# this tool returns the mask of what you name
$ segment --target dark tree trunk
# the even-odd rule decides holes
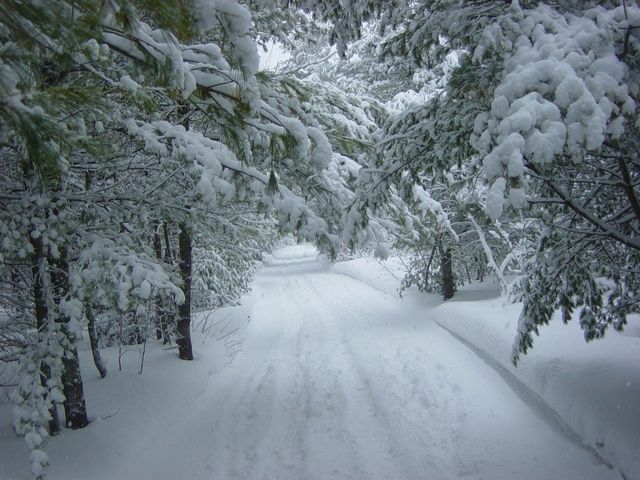
[[[160,340],[164,337],[163,320],[164,312],[163,303],[160,297],[156,302],[156,316],[155,320],[156,330],[156,339]],[[161,236],[159,230],[159,224],[157,221],[153,223],[154,230],[153,243],[153,247],[155,255],[158,260],[162,260],[162,241]]]
[[[485,258],[484,256],[474,256],[477,267],[477,280],[482,281],[484,280],[485,274],[485,267],[486,263]]]
[[[429,258],[424,274],[424,289],[425,291],[429,291],[430,278],[430,271],[432,263],[436,250],[437,246],[435,244],[430,254]]]
[[[63,390],[65,397],[64,407],[65,413],[65,424],[67,428],[78,429],[86,427],[89,423],[84,396],[83,386],[77,350],[74,346],[68,350],[63,360],[64,371],[63,378]]]
[[[191,313],[192,262],[192,239],[191,232],[186,223],[181,223],[179,234],[179,268],[181,276],[183,292],[185,297],[183,304],[178,306],[177,332],[177,338],[176,342],[179,348],[179,358],[185,360],[193,360],[193,354],[190,331]],[[186,130],[189,130],[189,108],[182,103],[179,103],[176,111],[178,115],[178,122],[182,124]],[[170,245],[167,241],[167,247]]]
[[[63,384],[65,420],[66,428],[77,429],[83,428],[89,424],[87,416],[83,387],[78,355],[75,345],[75,335],[69,330],[68,326],[70,319],[58,310],[55,321],[60,324],[60,330],[63,335],[64,348],[62,380]],[[69,268],[67,258],[67,249],[61,246],[58,258],[50,257],[50,264],[53,268],[51,276],[54,302],[58,307],[69,292]]]
[[[173,263],[173,255],[171,249],[170,237],[168,225],[164,221],[163,226],[163,231],[165,242],[165,254],[164,259],[166,263],[171,264]]]
[[[163,332],[163,344],[170,344],[171,340],[170,329],[176,323],[175,314],[175,306],[169,299],[165,299],[159,302],[159,307],[161,310],[161,328]],[[165,244],[164,261],[168,264],[173,264],[173,256],[171,246],[169,227],[166,222],[163,222],[163,232]]]
[[[192,242],[191,233],[185,223],[180,225],[179,242],[180,271],[182,282],[182,287],[185,298],[183,304],[178,306],[178,312],[177,331],[178,337],[176,341],[179,348],[179,357],[184,360],[193,360],[193,355],[190,332],[191,310],[192,251]]]
[[[43,243],[41,238],[35,239],[31,238],[31,242],[34,249],[34,254],[32,263],[33,289],[34,306],[37,330],[42,335],[49,327],[49,316],[46,298],[45,283],[44,279],[45,271],[45,259]],[[48,425],[49,433],[54,434],[60,430],[60,422],[56,405],[52,401],[49,409],[50,419]],[[41,385],[48,390],[47,382],[51,377],[51,370],[48,364],[42,363],[40,369],[41,373],[40,378]]]
[[[455,292],[455,285],[452,266],[452,261],[451,248],[447,246],[448,247],[441,247],[441,265],[442,287],[442,292],[444,300],[447,300],[453,297]]]
[[[85,311],[88,322],[88,332],[94,363],[102,379],[105,378],[107,374],[107,370],[100,354],[97,335],[95,324],[95,317],[91,305],[87,304],[85,306]]]
[[[10,276],[10,280],[11,288],[13,295],[17,298],[19,294],[24,291],[22,279],[18,268],[14,267],[15,268],[11,268]]]

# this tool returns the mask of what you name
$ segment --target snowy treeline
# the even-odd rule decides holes
[[[43,2],[10,0],[0,3],[0,362],[19,363],[18,385],[13,391],[15,427],[32,450],[33,475],[42,476],[47,460],[42,448],[47,436],[62,427],[83,428],[88,422],[76,345],[86,329],[102,376],[100,344],[145,342],[149,336],[178,345],[180,359],[191,359],[190,325],[192,308],[213,308],[235,302],[249,284],[255,263],[285,231],[315,243],[335,258],[344,248],[370,246],[383,258],[392,247],[406,254],[408,273],[402,284],[453,296],[457,285],[493,274],[506,292],[524,304],[513,349],[514,361],[531,347],[536,330],[561,308],[565,321],[577,309],[586,340],[601,337],[609,326],[622,330],[629,314],[640,311],[640,221],[638,137],[640,10],[635,0],[595,1],[404,0],[386,1],[291,0],[108,1],[87,0]],[[270,41],[291,49],[291,60],[275,72],[259,72],[259,48]]]
[[[436,281],[445,297],[453,294],[451,283],[462,283],[491,271],[513,298],[525,302],[513,351],[514,360],[533,345],[533,334],[560,308],[566,321],[578,309],[586,340],[601,337],[609,326],[622,330],[629,314],[637,311],[640,288],[638,272],[640,220],[637,99],[638,95],[638,30],[640,19],[636,1],[589,2],[489,1],[353,2],[347,15],[331,2],[315,2],[311,8],[334,20],[330,35],[347,61],[336,65],[331,74],[346,88],[365,89],[389,106],[389,114],[374,137],[374,152],[360,171],[352,213],[369,209],[396,239],[398,246],[407,248],[415,256],[404,284],[431,290]]]

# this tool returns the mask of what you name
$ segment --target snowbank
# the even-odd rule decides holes
[[[470,343],[483,355],[490,357],[543,399],[587,444],[598,452],[603,459],[615,466],[629,479],[640,479],[640,388],[640,338],[610,332],[606,338],[586,344],[576,320],[565,326],[557,316],[549,326],[542,328],[531,352],[522,358],[518,367],[512,365],[510,359],[512,346],[517,327],[520,305],[505,305],[500,298],[474,302],[456,301],[440,305],[435,311],[435,319],[441,326]]]
[[[192,331],[195,355],[193,363],[178,360],[175,344],[169,348],[151,339],[147,345],[124,346],[121,353],[117,347],[103,348],[101,352],[109,371],[105,379],[100,378],[92,362],[90,350],[86,341],[80,345],[79,352],[87,402],[91,423],[87,428],[75,431],[65,429],[46,444],[45,450],[52,462],[45,475],[48,480],[125,479],[160,479],[177,477],[158,470],[164,463],[158,459],[169,458],[186,445],[207,444],[212,437],[206,432],[194,435],[193,422],[200,421],[217,403],[211,396],[222,397],[234,380],[234,370],[245,339],[244,330],[250,319],[253,297],[246,295],[241,306],[223,308],[194,315]],[[0,480],[32,480],[29,470],[29,452],[23,439],[16,436],[11,426],[11,406],[0,388]],[[200,466],[190,452],[184,452],[183,478],[198,478],[187,469],[191,465]]]
[[[401,280],[404,274],[404,268],[401,259],[395,257],[391,257],[384,261],[368,257],[366,258],[360,258],[331,265],[331,269],[334,273],[338,273],[360,281],[381,292],[397,297],[399,296],[399,289]]]

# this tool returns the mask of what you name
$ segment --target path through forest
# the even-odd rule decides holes
[[[254,288],[254,304],[246,334],[246,343],[233,374],[217,394],[209,413],[201,412],[196,429],[210,429],[210,442],[196,447],[206,464],[194,465],[187,478],[246,479],[451,479],[455,478],[520,479],[593,479],[618,478],[617,474],[596,462],[592,455],[562,434],[544,414],[534,413],[501,378],[473,353],[419,312],[412,312],[407,305],[356,280],[328,271],[305,247],[289,247],[258,275]],[[208,477],[199,472],[199,466],[212,474]],[[167,473],[164,464],[157,471]]]
[[[482,479],[500,480],[617,479],[621,478],[558,428],[555,419],[503,379],[478,356],[429,319],[428,309],[386,294],[362,282],[330,270],[311,247],[293,246],[276,253],[258,273],[252,292],[241,306],[217,311],[211,318],[194,326],[195,362],[177,362],[175,352],[150,343],[142,375],[138,374],[141,357],[136,349],[125,353],[122,371],[117,371],[117,349],[105,350],[111,373],[102,381],[94,370],[87,347],[80,353],[92,423],[85,430],[65,431],[46,445],[51,461],[48,479],[225,480],[417,480]],[[26,446],[10,432],[8,409],[0,427],[5,455],[0,457],[0,479],[29,479]]]

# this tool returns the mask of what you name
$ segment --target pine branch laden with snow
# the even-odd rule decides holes
[[[193,308],[204,310],[238,304],[240,297],[250,289],[256,267],[256,261],[262,258],[262,253],[275,243],[278,236],[275,222],[271,219],[264,219],[257,215],[240,215],[230,210],[228,219],[219,219],[217,225],[212,226],[207,230],[200,230],[195,236],[196,247],[194,251],[193,292]]]
[[[61,376],[63,371],[62,357],[64,350],[59,340],[60,332],[52,328],[37,332],[37,341],[24,350],[20,360],[20,366],[21,374],[18,386],[11,394],[11,399],[14,405],[13,410],[13,427],[17,434],[23,436],[30,451],[31,472],[35,478],[42,478],[46,467],[49,463],[49,459],[43,449],[49,436],[51,422],[55,421],[52,415],[58,404],[62,404],[65,399],[63,392]]]
[[[626,314],[630,313],[629,304],[624,305],[607,304],[602,299],[609,297],[602,283],[597,281],[589,263],[585,262],[576,253],[576,247],[564,238],[555,235],[545,238],[545,243],[555,243],[557,248],[545,248],[532,258],[525,267],[526,276],[522,278],[519,290],[524,302],[518,325],[518,332],[513,346],[512,357],[514,364],[533,346],[533,334],[539,335],[538,327],[548,324],[552,316],[557,310],[561,310],[563,322],[569,322],[575,310],[579,309],[580,322],[586,340],[602,337],[610,324],[620,331],[624,327]]]
[[[130,134],[140,138],[149,152],[180,159],[190,166],[191,172],[196,178],[194,192],[210,208],[215,208],[218,195],[223,195],[230,199],[239,191],[242,201],[246,195],[258,196],[266,207],[273,209],[285,229],[297,232],[301,238],[310,240],[327,239],[330,245],[334,245],[336,241],[335,235],[327,233],[326,222],[317,216],[306,204],[302,198],[294,193],[280,180],[274,195],[267,192],[269,177],[254,167],[246,166],[222,143],[208,138],[196,131],[188,130],[181,126],[172,125],[168,122],[139,123],[134,121],[127,122]]]
[[[571,257],[582,266],[584,285],[591,285],[599,275],[614,283],[601,301],[608,307],[599,309],[595,294],[585,295],[579,306],[587,340],[601,336],[610,323],[622,329],[623,318],[636,311],[632,298],[638,299],[638,233],[640,229],[640,206],[637,180],[639,173],[635,153],[638,148],[636,103],[639,90],[637,57],[639,12],[637,2],[602,4],[598,2],[572,2],[562,11],[545,3],[425,1],[414,12],[421,20],[399,21],[402,28],[387,36],[384,52],[388,59],[410,50],[412,57],[440,61],[455,52],[458,60],[445,83],[422,105],[414,105],[388,117],[371,170],[362,169],[357,210],[389,204],[388,184],[404,185],[401,172],[409,172],[412,179],[431,174],[429,190],[456,164],[465,169],[467,188],[474,190],[469,206],[482,205],[488,217],[518,226],[524,221],[536,227],[538,233],[518,233],[522,240],[551,249],[547,254],[561,256],[557,244],[540,242],[541,225],[568,236]],[[388,6],[384,14],[392,18],[407,6],[401,3]],[[521,255],[532,255],[536,247],[517,248]],[[352,213],[350,225],[360,225],[363,219]],[[523,257],[516,262],[522,266],[532,258]],[[537,321],[529,314],[529,326]],[[355,1],[346,8],[357,8]],[[478,181],[485,177],[487,186]]]
[[[238,121],[245,122],[246,131],[239,130],[239,137],[245,144],[244,157],[253,157],[252,153],[246,149],[247,141],[258,139],[258,143],[279,144],[278,136],[284,136],[291,139],[294,146],[291,152],[291,159],[278,160],[279,163],[289,162],[288,168],[292,169],[291,174],[306,170],[312,170],[305,174],[319,184],[316,188],[330,193],[336,187],[341,187],[343,192],[345,187],[328,180],[323,174],[333,155],[330,144],[322,130],[314,126],[304,126],[297,117],[301,112],[281,103],[259,101],[253,88],[255,71],[244,69],[241,83],[247,87],[240,90],[250,92],[249,97],[236,98],[233,91],[223,91],[226,87],[237,88],[232,85],[241,80],[224,82],[214,78],[209,78],[203,73],[194,74],[195,86],[206,93],[203,100],[217,107],[222,106],[223,113],[230,116],[231,122]],[[287,194],[291,189],[285,187],[279,194],[286,193],[289,198],[277,200],[272,204],[289,210],[283,218],[286,228],[298,231],[307,239],[317,238],[334,248],[336,242],[332,236],[315,230],[324,229],[322,221],[313,220],[316,215],[307,208],[295,206],[300,202]],[[210,207],[215,207],[217,191],[225,190],[227,195],[233,194],[233,185],[223,186],[228,183],[224,176],[218,175],[216,166],[209,165],[203,168],[197,184],[198,193]],[[254,170],[246,168],[235,160],[236,164],[226,163],[224,169],[234,175],[253,177],[255,181],[252,188],[258,186],[264,179],[259,175],[260,165]],[[167,149],[151,139],[149,133],[143,135],[134,125],[135,121],[130,120],[126,122],[130,133],[144,140],[148,152],[164,155]],[[207,51],[219,54],[219,50],[214,44],[206,48],[201,46],[183,48],[184,63],[188,63],[196,57],[189,52],[202,52]],[[155,59],[178,57],[179,52],[170,49],[171,45],[155,45],[154,50],[161,53],[153,55]],[[257,123],[248,116],[237,117],[237,111],[245,103],[251,105],[260,119]],[[144,42],[145,48],[152,44],[149,32],[144,31],[145,37],[140,32],[136,42]],[[197,70],[211,72],[220,67],[219,63],[208,66],[200,63]],[[215,141],[202,137],[197,141],[211,144]],[[324,202],[337,212],[335,202]],[[269,100],[275,98],[272,92],[266,91]],[[186,151],[193,147],[197,150],[197,145],[193,143],[186,147]],[[188,96],[193,90],[185,90],[183,97]],[[305,120],[309,121],[314,116],[306,114]],[[242,191],[256,193],[243,186]],[[279,183],[289,183],[283,177]],[[300,181],[291,176],[291,181],[296,182]],[[160,128],[170,128],[168,123]],[[232,72],[225,74],[232,79]],[[280,171],[280,177],[286,172]],[[161,124],[156,122],[156,129]],[[203,61],[202,54],[198,60]],[[221,136],[227,135],[221,131]],[[299,190],[297,186],[292,191]],[[173,64],[179,60],[172,60]],[[287,98],[281,100],[289,102]],[[199,163],[204,161],[201,157]]]
[[[344,211],[344,205],[352,202],[353,195],[361,160],[371,148],[370,136],[377,128],[377,118],[386,115],[384,107],[374,100],[350,95],[338,89],[330,82],[322,80],[313,73],[303,79],[289,78],[278,75],[263,83],[261,91],[266,105],[283,115],[296,118],[306,125],[306,133],[301,129],[293,137],[302,139],[307,136],[309,148],[296,150],[287,147],[279,137],[272,137],[268,141],[271,152],[267,156],[270,164],[294,178],[304,179],[304,185],[297,186],[310,198],[312,207],[318,209],[334,230],[343,232],[346,241],[350,242],[356,233],[347,227],[349,220]],[[286,119],[284,124],[294,126],[298,123]],[[301,162],[300,154],[305,156],[309,161]],[[286,134],[293,133],[285,129]]]
[[[157,259],[135,250],[122,241],[116,242],[112,240],[96,237],[87,242],[88,248],[80,253],[79,257],[75,263],[71,278],[72,290],[77,297],[103,307],[109,308],[115,306],[123,313],[136,309],[136,305],[144,302],[156,296],[167,297],[177,304],[183,303],[184,296],[182,291],[165,271]]]
[[[118,53],[135,61],[149,61],[170,68],[165,87],[178,89],[181,99],[187,99],[197,87],[215,97],[218,104],[231,115],[240,97],[250,104],[255,100],[255,76],[258,66],[257,48],[250,34],[251,16],[247,8],[232,0],[217,2],[199,1],[194,5],[193,18],[199,28],[225,38],[227,42],[224,49],[214,42],[203,44],[184,45],[175,37],[174,33],[162,28],[154,28],[138,18],[137,12],[124,5],[113,3],[102,19],[103,35],[101,40]]]
[[[640,9],[629,7],[626,14],[622,6],[609,11],[602,7],[584,11],[581,15],[562,14],[543,4],[534,10],[520,9],[515,2],[512,13],[501,17],[484,32],[482,40],[473,53],[474,62],[482,62],[494,52],[502,52],[504,68],[502,79],[495,89],[491,109],[477,117],[473,143],[483,157],[484,172],[492,185],[489,192],[487,211],[494,219],[501,215],[503,199],[508,196],[510,205],[521,207],[526,206],[520,184],[527,166],[544,167],[566,161],[563,157],[580,163],[591,152],[602,149],[606,141],[617,141],[635,120],[636,103],[631,93],[638,88],[628,74],[628,68],[619,56],[624,31],[640,20]]]
[[[498,52],[503,52],[503,77],[495,89],[490,110],[478,116],[472,141],[483,157],[483,168],[491,184],[486,197],[486,211],[493,218],[500,218],[506,205],[521,208],[527,205],[527,198],[535,203],[538,195],[558,199],[546,208],[546,222],[567,237],[566,242],[543,241],[544,251],[534,258],[554,258],[563,267],[552,274],[541,265],[554,261],[540,260],[540,266],[532,262],[528,268],[530,279],[525,281],[523,309],[518,337],[514,346],[514,359],[530,348],[538,326],[548,322],[554,310],[576,303],[587,340],[601,337],[609,324],[623,329],[626,316],[636,311],[631,298],[638,299],[639,211],[636,207],[638,192],[631,179],[639,174],[631,154],[637,147],[637,65],[630,59],[640,44],[633,27],[640,22],[640,10],[635,4],[606,8],[601,6],[573,13],[562,14],[544,4],[534,9],[520,9],[515,2],[510,12],[484,31],[483,39],[472,54],[478,63]],[[602,291],[594,279],[600,275],[614,280],[613,291]],[[545,288],[545,282],[556,282],[563,277],[565,286],[560,290]]]

